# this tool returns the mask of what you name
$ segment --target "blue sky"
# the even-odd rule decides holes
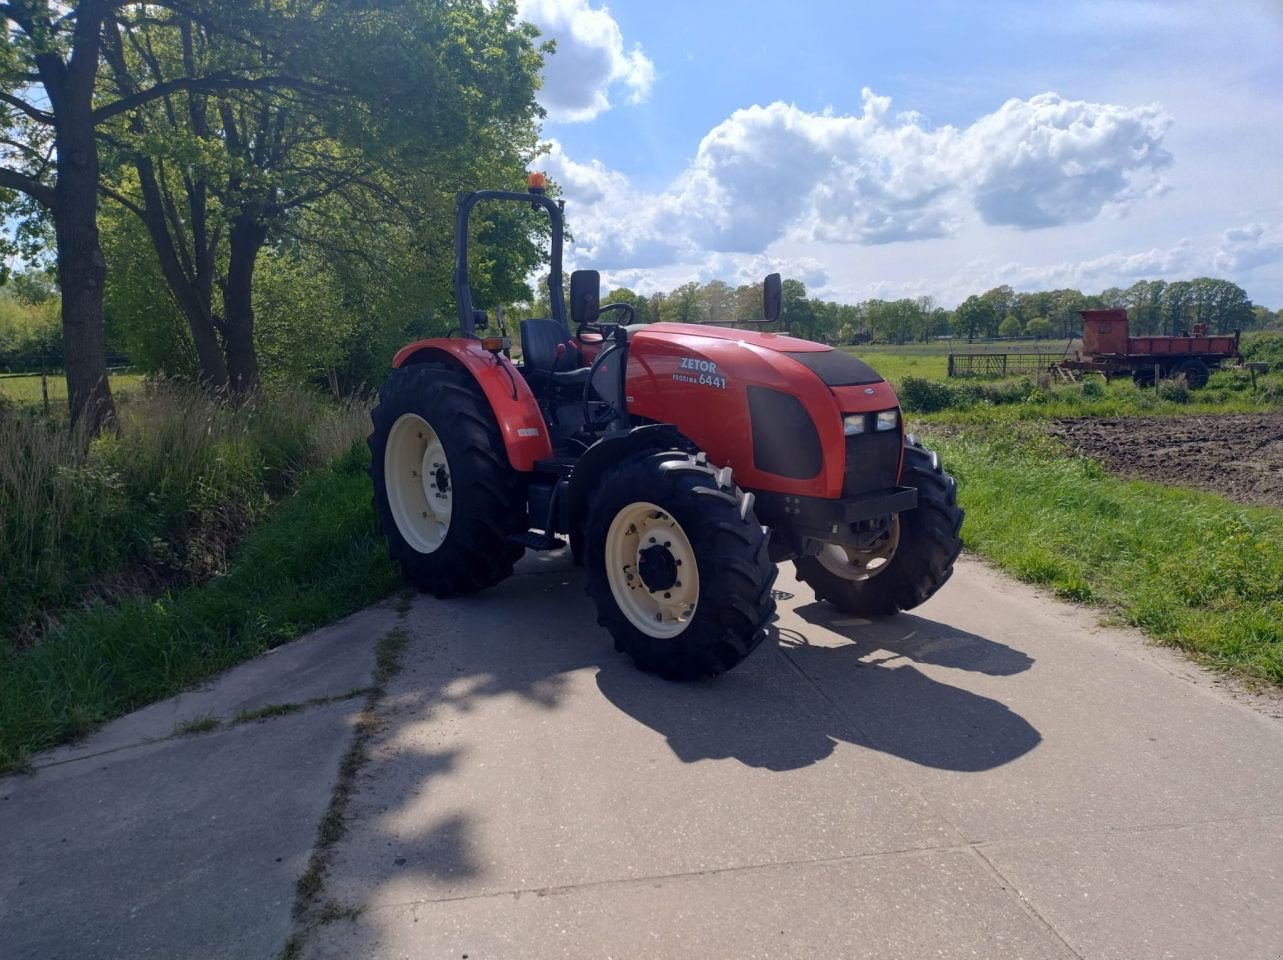
[[[740,283],[774,269],[804,279],[812,293],[841,300],[930,294],[946,305],[1003,282],[1022,290],[1069,286],[1094,291],[1143,279],[1224,276],[1241,283],[1256,302],[1283,308],[1283,0],[1172,3],[1161,0],[963,3],[709,2],[521,0],[521,13],[558,41],[545,71],[543,132],[552,151],[537,162],[562,184],[578,244],[570,262],[602,269],[606,283],[650,292],[693,279]]]

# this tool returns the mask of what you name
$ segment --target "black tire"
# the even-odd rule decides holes
[[[600,479],[589,508],[585,537],[586,589],[598,610],[598,623],[611,632],[617,649],[630,655],[639,669],[676,681],[715,676],[737,665],[762,643],[776,606],[771,589],[778,569],[768,558],[768,532],[759,524],[749,499],[731,482],[727,470],[720,476],[700,455],[671,451],[638,453],[609,469]],[[692,552],[699,577],[697,601],[686,627],[674,637],[655,637],[638,628],[621,607],[614,594],[607,570],[607,535],[617,514],[639,502],[656,505],[678,522]]]
[[[890,560],[876,574],[865,580],[848,580],[826,569],[817,557],[804,557],[795,561],[798,578],[812,587],[817,599],[829,602],[844,612],[859,616],[885,616],[916,607],[936,593],[949,580],[962,545],[960,534],[965,512],[957,503],[955,480],[942,469],[938,456],[911,434],[906,439],[902,484],[918,489],[918,507],[900,515],[899,544]]]
[[[1191,358],[1181,363],[1174,371],[1176,375],[1184,376],[1189,389],[1201,389],[1206,386],[1209,376],[1209,369],[1206,363],[1198,358]]]
[[[510,465],[494,416],[475,380],[464,370],[437,364],[419,364],[395,370],[380,391],[379,402],[371,414],[373,430],[369,438],[375,513],[394,560],[398,562],[406,579],[420,589],[442,598],[475,593],[507,578],[525,549],[506,540],[508,534],[526,529],[520,477]],[[395,423],[405,414],[419,415],[436,432],[448,459],[453,504],[447,532],[437,549],[424,553],[409,542],[398,527],[389,500],[386,472],[388,439]]]

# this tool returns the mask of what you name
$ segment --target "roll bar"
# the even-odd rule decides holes
[[[460,317],[459,327],[464,336],[475,337],[475,318],[468,273],[468,228],[471,211],[478,202],[494,200],[529,203],[532,207],[543,207],[549,215],[552,227],[549,285],[550,300],[553,318],[569,329],[562,285],[562,254],[564,227],[564,203],[540,193],[531,192],[523,193],[504,191],[487,190],[457,195],[456,238],[456,261],[453,276],[453,284]]]

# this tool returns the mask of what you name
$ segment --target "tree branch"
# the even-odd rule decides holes
[[[99,189],[103,195],[113,200],[133,213],[141,220],[145,220],[145,212],[142,207],[137,204],[126,196],[104,185],[100,184]]]
[[[94,111],[92,118],[95,124],[160,98],[179,91],[215,93],[238,90],[270,89],[280,87],[299,89],[312,89],[325,92],[323,87],[298,78],[271,76],[248,78],[231,75],[211,76],[202,77],[181,77],[155,84],[151,87],[120,99]]]
[[[41,123],[48,125],[54,125],[54,117],[51,113],[41,110],[24,100],[8,93],[0,91],[0,103],[5,103],[24,113],[31,118]]]
[[[52,187],[5,167],[0,167],[0,187],[17,190],[26,194],[47,208],[53,208],[55,197],[55,193]]]

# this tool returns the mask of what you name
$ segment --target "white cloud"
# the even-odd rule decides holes
[[[712,253],[760,254],[778,240],[873,245],[950,236],[968,221],[1030,229],[1091,221],[1107,210],[1123,212],[1136,201],[1162,191],[1159,173],[1171,160],[1161,144],[1170,122],[1157,106],[1131,107],[1066,100],[1052,92],[1009,102],[965,129],[927,126],[916,113],[892,115],[890,100],[865,89],[861,114],[812,113],[780,102],[738,110],[704,136],[690,165],[667,189],[653,195],[640,195],[624,176],[595,163],[576,164],[555,144],[548,171],[563,185],[585,260],[613,270],[699,260]]]
[[[1265,265],[1283,262],[1283,225],[1276,224],[1271,226],[1256,223],[1225,231],[1215,256],[1215,265],[1220,269],[1230,271],[1247,271]]]
[[[1123,209],[1132,201],[1160,192],[1164,187],[1157,173],[1172,161],[1161,143],[1172,121],[1155,105],[1134,108],[1067,100],[1048,92],[1025,101],[1010,99],[997,111],[980,119],[962,135],[962,145],[973,202],[985,223],[1035,228],[1094,220],[1107,205]]]
[[[629,51],[625,47],[621,29],[606,7],[592,8],[587,0],[521,0],[518,7],[520,17],[538,26],[546,37],[556,41],[556,54],[546,57],[540,101],[553,121],[580,122],[590,120],[611,107],[610,93],[612,88],[623,87],[628,103],[640,103],[648,94],[655,78],[655,66],[637,44]]]

